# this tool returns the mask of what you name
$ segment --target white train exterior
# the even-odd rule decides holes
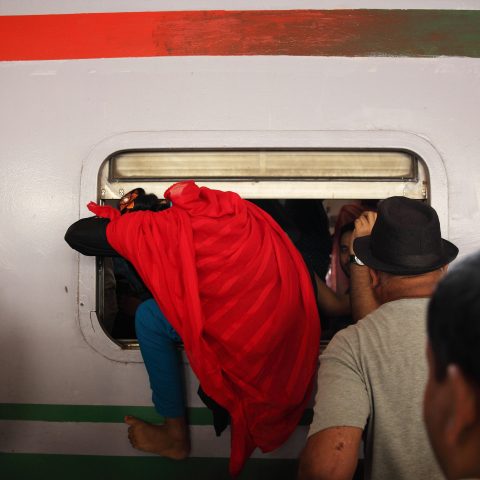
[[[95,259],[78,256],[62,239],[69,225],[87,214],[86,202],[101,199],[99,173],[106,159],[118,151],[165,150],[320,150],[386,150],[414,152],[424,168],[425,190],[411,195],[424,195],[439,213],[443,235],[460,247],[460,258],[480,248],[480,31],[468,39],[466,54],[423,52],[399,55],[379,52],[370,55],[328,54],[192,54],[105,58],[0,59],[1,134],[0,185],[1,222],[0,239],[0,307],[2,328],[0,358],[0,463],[6,465],[7,478],[24,478],[35,474],[59,478],[81,478],[87,468],[91,478],[125,478],[132,468],[146,478],[192,478],[226,478],[230,435],[216,438],[196,393],[197,381],[186,365],[188,404],[192,413],[192,459],[181,465],[137,452],[128,443],[122,415],[137,412],[152,416],[148,379],[138,350],[124,349],[104,335],[96,318]],[[177,1],[140,1],[42,2],[1,0],[0,13],[7,22],[11,16],[133,12],[170,12],[178,10]],[[225,186],[252,198],[369,198],[368,184],[360,182],[290,182],[287,178],[279,182],[229,182]],[[340,1],[260,2],[211,1],[201,2],[182,1],[181,11],[280,11],[299,10],[341,12],[347,9],[383,9],[385,2]],[[293,478],[294,462],[303,444],[307,427],[301,425],[285,446],[267,456],[256,451],[242,478]],[[480,13],[478,1],[437,0],[389,1],[389,10],[422,9],[428,14],[455,17],[457,12]],[[378,186],[388,192],[409,195],[408,186],[385,182]]]

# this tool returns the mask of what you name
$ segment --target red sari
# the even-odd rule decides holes
[[[108,241],[117,252],[131,262],[153,295],[163,313],[182,339],[190,364],[206,394],[227,410],[231,417],[231,448],[230,473],[235,476],[240,472],[246,460],[257,446],[267,453],[283,444],[296,427],[310,398],[317,365],[320,331],[320,325],[310,277],[301,256],[287,236],[271,217],[253,204],[240,198],[237,194],[202,188],[190,181],[174,184],[165,193],[165,199],[172,201],[172,207],[162,212],[136,212],[118,217],[99,207],[95,214],[112,218],[107,230]]]

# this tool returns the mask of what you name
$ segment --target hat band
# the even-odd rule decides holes
[[[376,254],[376,252],[372,252],[374,256],[383,262],[394,265],[398,266],[407,267],[428,267],[436,264],[442,259],[442,255],[434,254],[436,253],[420,254],[400,255],[396,253],[390,256],[390,258],[386,258],[381,255]]]

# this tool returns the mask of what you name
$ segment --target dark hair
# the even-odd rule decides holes
[[[154,194],[140,194],[135,200],[134,206],[131,210],[131,212],[146,210],[155,212],[160,211],[166,209],[169,205],[165,200],[161,200]]]
[[[455,363],[469,380],[480,387],[480,252],[468,257],[451,269],[439,284],[429,304],[427,325],[429,339],[435,359],[436,377],[440,381],[445,378],[447,366]]]
[[[343,225],[340,229],[339,235],[338,237],[339,239],[347,232],[353,231],[355,228],[355,222],[353,221]]]
[[[161,200],[154,194],[147,194],[143,188],[137,187],[124,195],[118,202],[118,208],[122,214],[137,211],[150,211],[157,212],[168,208],[169,204],[166,200],[162,199]]]

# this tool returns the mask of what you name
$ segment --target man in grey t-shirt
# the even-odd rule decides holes
[[[301,456],[299,478],[321,480],[351,479],[356,469],[359,448],[363,436],[365,444],[365,473],[367,479],[390,480],[428,479],[434,480],[443,478],[429,445],[422,417],[422,398],[427,376],[425,323],[427,303],[447,264],[456,257],[458,250],[453,244],[441,238],[438,216],[432,208],[424,203],[402,197],[392,197],[380,203],[377,218],[370,235],[355,239],[352,269],[368,269],[375,299],[380,306],[357,323],[338,333],[321,356],[314,416],[306,446]],[[352,283],[352,290],[359,286]]]

